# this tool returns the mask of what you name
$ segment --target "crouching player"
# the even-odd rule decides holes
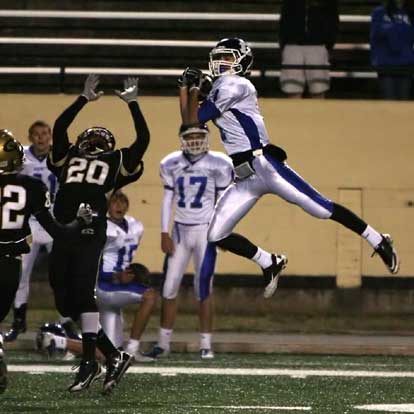
[[[104,248],[96,293],[101,325],[106,334],[114,345],[118,348],[123,347],[124,339],[124,328],[122,310],[127,305],[140,304],[135,316],[130,335],[125,347],[127,352],[133,355],[136,361],[149,361],[153,358],[145,357],[139,352],[140,339],[156,304],[157,296],[156,290],[150,287],[150,275],[148,270],[143,264],[131,263],[134,254],[138,247],[143,234],[143,224],[130,216],[126,215],[129,205],[129,201],[126,195],[120,191],[116,191],[110,199],[108,208],[107,233],[107,240]],[[63,332],[56,328],[56,324],[47,324],[40,328],[37,342],[39,347],[52,355],[55,350],[70,351],[79,355],[82,351],[82,345],[80,341],[66,338]],[[99,352],[98,357],[103,357]]]

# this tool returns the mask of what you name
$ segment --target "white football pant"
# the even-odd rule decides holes
[[[216,257],[216,249],[214,245],[207,242],[207,234],[208,224],[193,225],[189,225],[174,223],[172,236],[175,246],[174,254],[166,257],[164,268],[164,273],[165,279],[162,291],[162,297],[166,299],[173,299],[177,296],[182,279],[191,257],[193,257],[194,268],[195,272],[194,277],[194,291],[197,299],[203,301],[211,294]]]
[[[288,202],[299,206],[308,213],[317,218],[326,219],[331,218],[333,207],[332,201],[324,197],[318,192],[285,163],[274,160],[270,155],[260,155],[253,158],[253,166],[256,172],[251,176],[243,180],[237,180],[226,189],[217,202],[210,224],[208,232],[208,241],[214,242],[221,240],[230,235],[236,225],[249,211],[264,194],[276,194]]]
[[[97,302],[99,313],[100,323],[104,331],[113,344],[118,348],[122,346],[124,338],[123,331],[123,321],[122,308],[128,305],[139,303],[142,299],[143,294],[147,288],[142,287],[142,293],[140,289],[128,290],[118,290],[108,291],[97,288],[96,290]]]

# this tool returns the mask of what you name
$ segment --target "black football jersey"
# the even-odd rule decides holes
[[[56,195],[54,206],[54,214],[57,220],[63,223],[70,223],[76,216],[78,208],[81,203],[88,203],[97,215],[96,222],[106,222],[107,202],[114,189],[119,188],[119,183],[128,177],[134,177],[135,174],[130,175],[125,169],[122,162],[123,156],[123,150],[117,150],[92,158],[88,158],[79,154],[77,148],[72,145],[69,148],[65,157],[62,160],[55,162],[50,155],[48,161],[48,168],[57,176],[59,183],[59,189]]]
[[[37,215],[49,209],[51,204],[49,192],[43,182],[35,178],[20,174],[8,174],[6,175],[0,175],[0,256],[8,254],[14,255],[18,255],[29,252],[29,246],[26,239],[31,233],[29,222],[30,215]]]

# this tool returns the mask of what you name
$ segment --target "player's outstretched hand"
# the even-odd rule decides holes
[[[138,89],[138,78],[136,77],[128,77],[128,78],[124,80],[124,89],[123,91],[117,90],[114,91],[117,96],[119,97],[127,103],[134,101],[137,99]]]
[[[89,101],[94,101],[100,98],[104,93],[103,91],[98,91],[97,93],[96,89],[99,83],[99,76],[95,74],[90,74],[87,78],[84,84],[84,89],[82,93],[82,97],[83,96]]]
[[[89,204],[83,203],[82,202],[79,206],[77,213],[77,218],[82,224],[86,224],[87,225],[91,224],[93,219],[93,212]]]
[[[167,233],[161,233],[161,246],[162,252],[166,254],[171,255],[174,253],[175,249],[174,243],[169,234]]]
[[[187,67],[182,74],[178,79],[178,86],[181,87],[186,87],[190,88],[195,85],[199,85],[203,74],[201,70],[197,68],[193,67]]]

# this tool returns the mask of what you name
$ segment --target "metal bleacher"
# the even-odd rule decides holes
[[[84,75],[92,71],[103,74],[105,85],[111,87],[119,84],[120,78],[128,74],[144,77],[145,87],[141,91],[146,94],[167,95],[176,94],[176,77],[186,66],[191,65],[207,70],[208,52],[219,38],[232,36],[242,37],[252,45],[255,58],[253,80],[261,96],[280,96],[278,81],[280,66],[280,52],[278,42],[278,28],[280,1],[260,0],[255,2],[240,0],[198,2],[186,0],[176,1],[164,1],[102,0],[98,1],[62,0],[58,2],[46,0],[34,0],[20,1],[2,0],[0,12],[0,87],[3,92],[36,92],[45,93],[78,91]],[[376,94],[375,74],[369,65],[369,14],[378,1],[342,0],[340,4],[341,22],[338,40],[332,55],[332,98],[374,98]]]

